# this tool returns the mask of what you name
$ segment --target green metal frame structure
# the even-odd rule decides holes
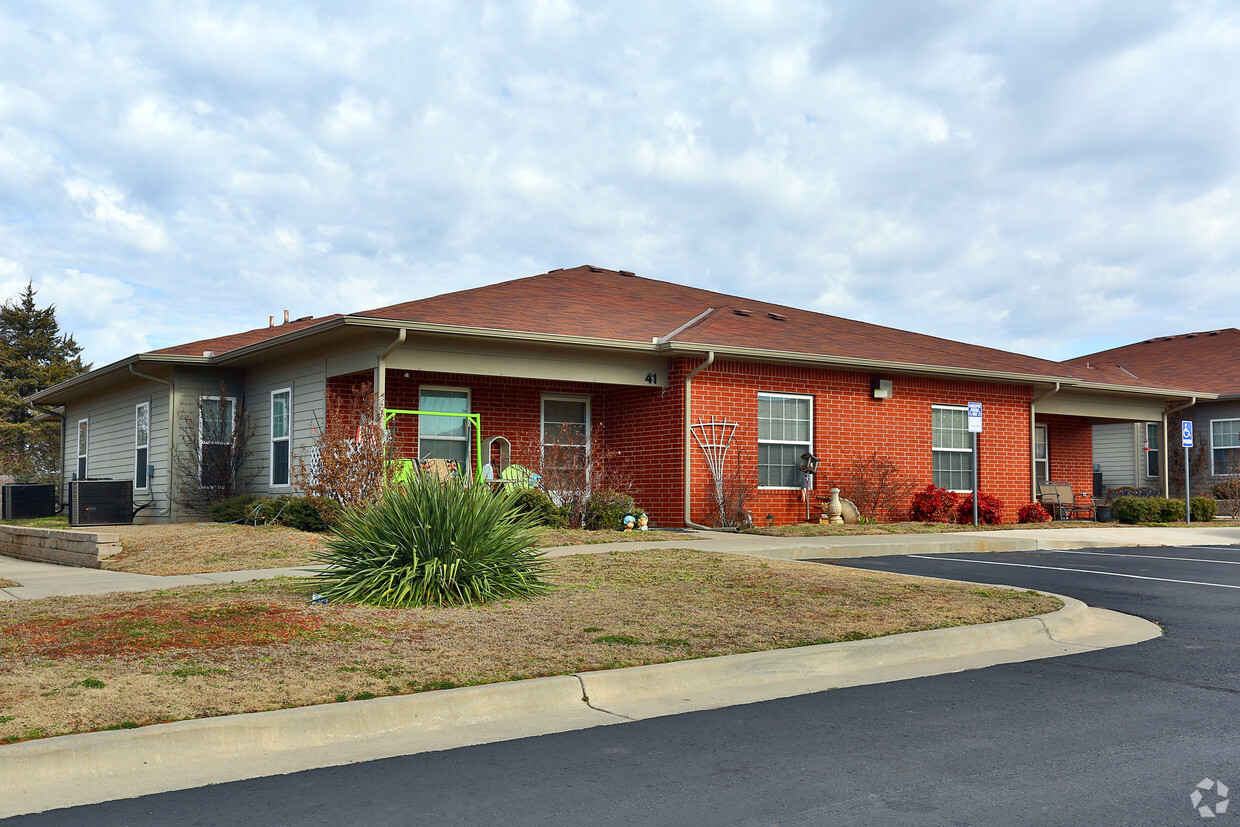
[[[404,414],[422,416],[439,416],[461,418],[467,420],[473,428],[475,447],[474,451],[476,471],[476,479],[483,479],[483,465],[481,451],[481,414],[471,413],[439,412],[430,411],[395,409],[384,408],[383,428],[386,430],[391,420],[397,415]]]

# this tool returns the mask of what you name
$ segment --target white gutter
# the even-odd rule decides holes
[[[164,511],[156,514],[156,516],[170,516],[172,510],[173,496],[173,453],[175,446],[176,429],[175,390],[173,381],[164,379],[140,372],[130,363],[127,368],[135,376],[166,385],[168,389],[168,444],[166,473],[167,477],[167,506]],[[154,493],[153,484],[149,479],[147,484],[152,486],[152,496]]]
[[[378,360],[375,381],[375,402],[377,409],[376,414],[382,422],[382,409],[386,404],[385,400],[386,390],[386,358],[406,342],[407,328],[401,327],[395,340],[383,351]]]
[[[1168,442],[1168,426],[1170,414],[1195,406],[1198,398],[1194,396],[1190,402],[1165,409],[1161,420],[1162,440],[1162,446],[1161,468],[1163,495],[1164,499],[1169,497],[1169,462],[1170,446]]]
[[[715,351],[709,351],[706,360],[686,376],[684,386],[685,431],[684,460],[684,522],[687,527],[710,530],[707,526],[702,525],[691,520],[691,453],[692,443],[691,420],[691,383],[693,378],[712,364],[715,360]]]
[[[1038,502],[1038,496],[1036,466],[1036,407],[1037,403],[1061,391],[1061,382],[1055,382],[1054,387],[1041,395],[1035,397],[1030,404],[1030,443],[1031,453],[1030,457],[1031,467],[1031,502]],[[1048,475],[1049,473],[1049,432],[1048,434]],[[975,456],[974,461],[977,461]]]

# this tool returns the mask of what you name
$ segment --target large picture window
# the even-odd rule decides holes
[[[1145,477],[1159,478],[1159,433],[1161,425],[1157,422],[1150,422],[1145,424]]]
[[[933,481],[936,486],[954,491],[971,491],[973,486],[972,476],[973,468],[972,435],[968,430],[967,408],[951,406],[932,406],[932,463]]]
[[[463,417],[449,416],[431,416],[421,415],[418,424],[418,455],[420,459],[441,459],[457,461],[463,473],[468,468],[469,450],[469,435],[468,420]],[[422,387],[419,393],[419,410],[446,413],[470,413],[470,393],[468,389],[450,388]]]
[[[1212,474],[1217,475],[1240,475],[1240,419],[1211,420]]]
[[[774,488],[800,488],[802,479],[800,470],[801,454],[811,452],[813,403],[810,396],[769,393],[758,393],[758,486]]]
[[[150,424],[150,410],[149,403],[139,403],[135,409],[135,453],[134,488],[138,490],[146,490],[149,486],[147,467],[149,459]]]
[[[236,400],[232,397],[205,396],[199,398],[200,416],[199,440],[200,444],[200,482],[205,487],[224,487],[231,483],[233,472],[232,461],[233,439],[236,420]]]
[[[271,423],[270,440],[271,474],[270,485],[275,486],[286,486],[290,484],[291,426],[291,389],[286,388],[271,393]]]

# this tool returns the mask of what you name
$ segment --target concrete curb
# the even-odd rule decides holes
[[[1158,636],[1162,630],[1148,621],[1090,608],[1075,599],[1056,595],[1066,604],[1057,613],[976,626],[939,629],[873,639],[439,691],[370,700],[156,725],[139,729],[65,736],[0,747],[0,817],[241,779],[563,731],[821,691],[832,688],[882,682],[1135,643]]]

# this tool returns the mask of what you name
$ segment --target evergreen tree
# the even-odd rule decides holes
[[[39,309],[35,303],[36,292],[29,282],[24,292],[0,305],[0,474],[9,474],[22,481],[53,481],[60,466],[60,443],[61,427],[59,421],[39,422],[22,399],[51,386],[85,372],[90,368],[78,357],[82,349],[69,334],[62,334],[55,316],[55,306]]]

